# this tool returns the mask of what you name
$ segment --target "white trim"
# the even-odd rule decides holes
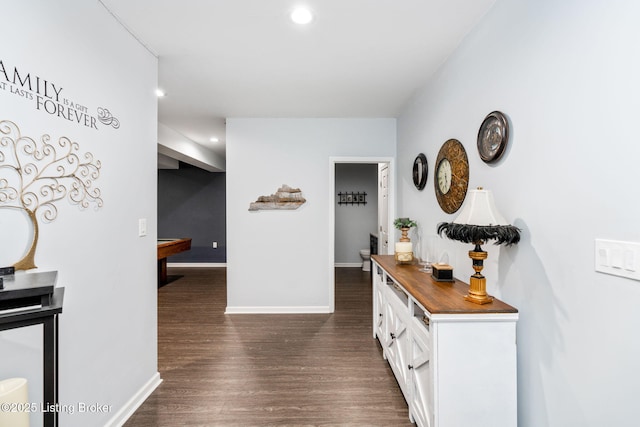
[[[293,306],[241,306],[233,307],[227,306],[225,314],[320,314],[333,313],[328,306],[300,306],[299,307]]]
[[[336,263],[333,265],[337,268],[346,267],[362,267],[362,262],[358,262],[360,263]]]
[[[177,267],[196,268],[200,268],[221,267],[225,267],[228,265],[225,263],[167,263],[167,267]]]
[[[151,394],[162,382],[159,372],[156,372],[146,384],[130,399],[125,404],[105,425],[105,427],[122,427],[125,423]]]
[[[387,163],[389,167],[388,208],[388,229],[393,231],[393,220],[395,217],[395,161],[394,157],[329,157],[329,176],[330,178],[328,196],[329,220],[329,228],[328,232],[329,238],[329,263],[328,267],[330,280],[328,285],[329,305],[329,313],[335,312],[335,276],[334,272],[335,264],[335,167],[336,163],[355,163],[374,164]]]

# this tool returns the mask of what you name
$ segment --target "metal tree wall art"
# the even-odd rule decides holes
[[[92,205],[99,209],[103,204],[100,188],[92,187],[93,181],[99,178],[101,165],[100,161],[94,159],[91,153],[79,154],[79,144],[66,137],[61,137],[55,142],[50,142],[50,135],[44,134],[39,141],[22,135],[17,125],[11,121],[3,120],[0,124],[0,209],[12,209],[25,211],[33,227],[33,238],[30,246],[23,258],[14,264],[15,270],[25,270],[36,268],[35,255],[39,234],[38,218],[47,223],[54,221],[57,217],[58,211],[55,204],[64,199],[85,209]]]

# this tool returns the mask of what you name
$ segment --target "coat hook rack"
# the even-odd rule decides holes
[[[366,198],[367,192],[338,192],[338,205],[366,205],[367,203]]]

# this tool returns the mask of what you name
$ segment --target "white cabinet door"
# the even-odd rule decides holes
[[[384,278],[384,275],[377,265],[374,263],[371,271],[372,277],[372,286],[373,308],[373,337],[379,339],[382,343],[383,331],[383,325],[384,307],[385,301],[383,292],[384,288],[382,282]]]
[[[407,396],[408,363],[409,335],[408,330],[408,315],[406,303],[397,297],[391,287],[387,287],[387,303],[385,309],[385,320],[387,325],[386,348],[388,361],[394,373],[404,395]]]
[[[373,327],[374,335],[380,340],[381,344],[384,342],[385,336],[385,304],[384,289],[382,285],[374,287],[374,322]]]
[[[410,400],[410,410],[417,425],[421,427],[433,427],[433,399],[434,395],[433,384],[433,375],[432,352],[431,336],[427,330],[427,326],[423,324],[417,319],[413,319],[413,323],[411,331],[409,368]]]

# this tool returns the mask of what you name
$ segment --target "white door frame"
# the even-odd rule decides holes
[[[329,160],[330,173],[329,174],[330,178],[328,200],[329,211],[329,263],[328,267],[329,287],[328,291],[329,299],[329,313],[335,312],[335,275],[334,271],[335,267],[335,202],[336,198],[335,191],[335,165],[339,163],[356,163],[373,164],[386,163],[389,165],[388,206],[388,229],[393,231],[393,218],[395,218],[395,166],[393,157],[330,157]]]

